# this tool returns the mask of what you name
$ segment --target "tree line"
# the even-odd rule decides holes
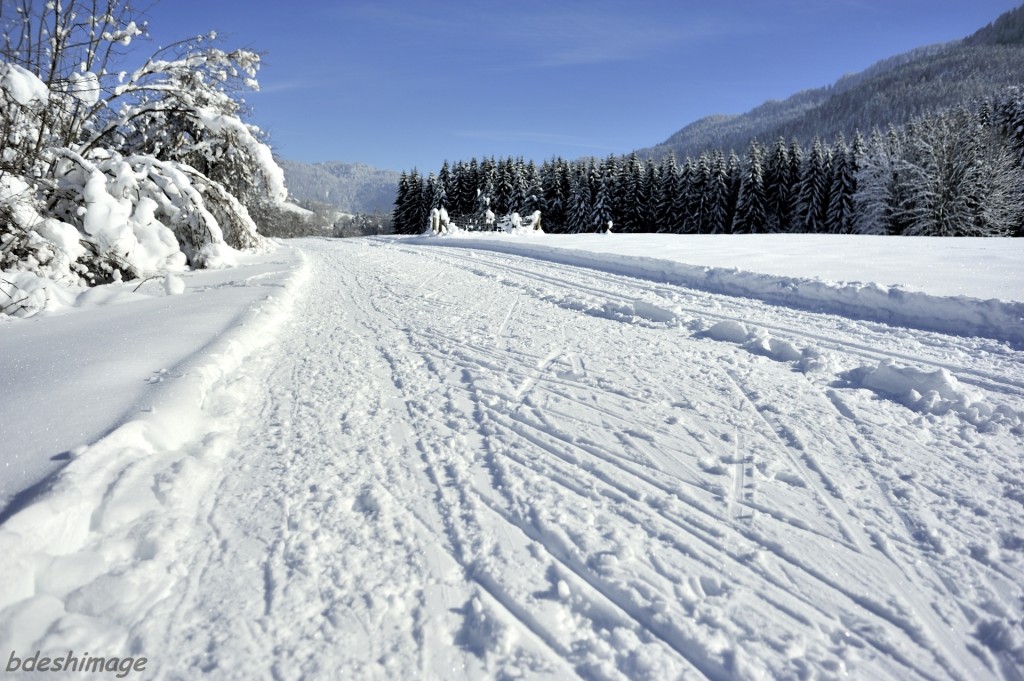
[[[518,158],[459,161],[424,177],[416,169],[401,174],[392,215],[396,234],[424,232],[431,209],[445,209],[455,224],[472,229],[485,224],[484,213],[501,214],[542,212],[545,231],[559,233],[612,231],[629,233],[650,232],[718,234],[733,233],[799,232],[966,236],[1024,236],[1024,92],[1011,87],[970,107],[959,107],[917,118],[905,125],[874,130],[866,139],[858,132],[849,142],[840,134],[829,144],[817,138],[808,146],[780,138],[770,147],[753,140],[743,156],[714,150],[680,162],[671,154],[659,163],[633,155],[571,161],[556,157],[540,165]]]

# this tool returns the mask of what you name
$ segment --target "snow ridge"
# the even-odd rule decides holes
[[[1024,303],[996,299],[982,300],[965,296],[941,296],[873,283],[844,283],[799,277],[772,275],[727,268],[691,265],[657,258],[588,252],[554,247],[544,244],[459,236],[443,239],[416,237],[405,241],[411,243],[488,250],[517,254],[551,262],[589,268],[620,275],[689,287],[708,292],[754,299],[798,309],[837,314],[857,319],[963,336],[979,336],[1019,344],[1024,343]]]

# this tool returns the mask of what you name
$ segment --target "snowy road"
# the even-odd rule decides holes
[[[93,516],[92,528],[117,527],[66,560],[101,555],[103,564],[71,586],[39,584],[56,571],[37,567],[34,613],[6,610],[6,641],[23,650],[39,645],[148,654],[156,678],[396,678],[695,678],[1024,679],[1024,457],[1024,354],[998,342],[895,328],[498,253],[411,245],[384,240],[302,241],[310,276],[277,339],[207,396],[211,432],[170,459],[131,470],[169,512],[118,525],[113,487]],[[122,568],[110,569],[111,555],[123,555]]]

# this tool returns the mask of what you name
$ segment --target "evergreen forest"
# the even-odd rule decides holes
[[[715,150],[680,160],[670,153],[660,161],[637,154],[573,160],[554,158],[540,165],[517,158],[460,161],[423,176],[418,170],[401,173],[393,213],[396,234],[419,234],[427,228],[431,210],[444,210],[461,229],[482,229],[494,224],[485,215],[542,212],[544,230],[551,233],[648,232],[703,234],[794,232],[942,236],[1024,236],[1024,89],[1009,87],[970,106],[959,106],[872,131],[867,137],[858,132],[848,141],[841,133],[829,142],[818,138],[807,144],[781,138],[768,145],[754,139],[742,154]]]

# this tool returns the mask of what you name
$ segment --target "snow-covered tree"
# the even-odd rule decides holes
[[[656,231],[660,233],[681,233],[683,226],[683,212],[677,212],[677,199],[683,192],[683,179],[682,171],[677,163],[674,153],[670,151],[662,163],[659,170],[659,181],[657,189],[655,212]]]
[[[791,211],[792,199],[795,187],[789,176],[790,160],[790,151],[783,137],[779,137],[765,160],[764,170],[765,213],[766,217],[765,230],[769,232],[779,232],[788,231],[791,219]]]
[[[395,234],[416,234],[422,232],[425,219],[423,195],[424,191],[423,182],[418,172],[414,169],[410,174],[403,173],[399,181],[393,216],[393,223]]]
[[[648,158],[645,164],[643,176],[640,186],[640,193],[638,199],[639,231],[646,232],[657,231],[657,204],[659,200],[660,186],[660,176],[659,169],[652,159]]]
[[[283,175],[259,131],[241,120],[240,91],[257,88],[258,54],[247,50],[224,51],[215,46],[215,34],[182,41],[157,51],[134,69],[131,50],[147,32],[138,12],[124,0],[5,3],[0,18],[6,37],[0,48],[0,197],[0,242],[4,251],[1,266],[80,285],[143,275],[155,270],[222,264],[231,249],[255,246],[260,242],[250,211],[279,205],[286,197]]]
[[[838,136],[833,148],[832,157],[831,183],[828,198],[828,203],[823,230],[830,233],[852,233],[855,207],[854,200],[856,189],[856,177],[857,167],[856,152],[848,148],[842,135]]]
[[[448,160],[445,160],[437,176],[437,188],[440,198],[438,206],[447,208],[452,205],[453,200],[457,200],[457,191],[454,178]]]
[[[567,162],[559,157],[543,163],[540,171],[543,196],[544,210],[544,218],[546,231],[557,233],[564,231],[569,187],[568,179],[569,167]]]
[[[732,183],[730,175],[730,163],[721,151],[716,151],[712,154],[710,168],[710,180],[705,189],[704,206],[704,219],[701,230],[703,233],[716,234],[727,233],[731,227],[731,214],[735,204],[732,198]],[[730,158],[736,156],[730,153]]]
[[[906,163],[908,200],[902,205],[907,224],[903,234],[910,235],[953,236],[981,236],[1010,235],[1015,231],[1021,214],[1020,196],[1021,174],[1005,144],[995,138],[990,128],[981,124],[971,112],[961,109],[938,116],[928,116],[918,122],[908,134]]]
[[[856,231],[866,234],[901,234],[907,225],[903,215],[906,193],[906,179],[909,175],[904,158],[902,137],[895,128],[891,128],[885,136],[877,129],[872,133],[866,154],[857,176],[857,192],[855,196]]]
[[[615,221],[616,231],[630,233],[640,230],[643,223],[643,211],[641,206],[644,166],[637,153],[633,152],[617,173],[616,188],[615,213],[617,217]]]
[[[593,187],[590,224],[588,231],[597,232],[610,221],[614,221],[613,206],[613,200],[615,188],[614,177],[607,163],[602,163],[600,169],[593,164],[588,167],[588,172],[591,177],[591,186]]]
[[[586,168],[577,167],[573,177],[567,221],[567,228],[570,233],[579,233],[588,231],[591,227],[592,202],[590,182]]]
[[[828,196],[830,181],[830,154],[820,139],[815,139],[810,152],[804,162],[801,171],[797,202],[797,224],[801,232],[824,232],[828,203]]]
[[[754,233],[766,231],[767,213],[764,174],[763,147],[755,140],[751,142],[741,180],[740,189],[732,231],[736,233]]]

